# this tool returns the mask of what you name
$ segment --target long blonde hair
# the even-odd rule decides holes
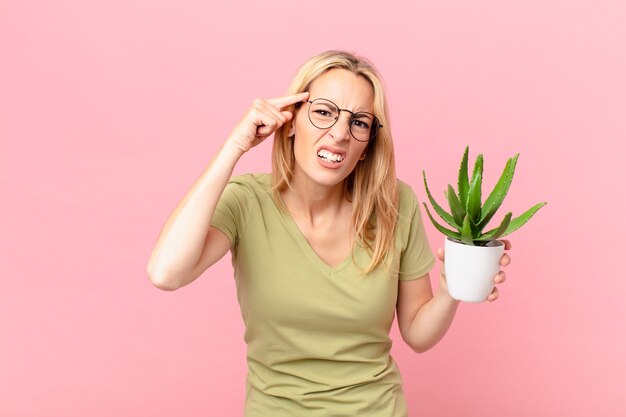
[[[299,69],[285,95],[290,95],[308,91],[312,82],[330,69],[345,69],[363,77],[371,84],[374,92],[374,113],[382,126],[377,130],[376,137],[368,143],[365,159],[359,162],[353,171],[344,182],[346,196],[353,202],[352,221],[355,228],[357,241],[369,251],[372,259],[364,273],[370,272],[386,261],[388,253],[394,250],[394,232],[398,217],[398,199],[393,146],[386,102],[381,78],[372,64],[366,59],[344,51],[330,50],[308,59]],[[292,140],[288,137],[290,126],[286,124],[276,131],[273,144],[272,161],[273,193],[276,201],[280,202],[279,193],[289,187],[293,175],[295,160]],[[296,106],[292,105],[284,109],[294,112]]]

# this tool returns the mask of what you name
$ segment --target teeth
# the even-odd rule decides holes
[[[340,155],[332,153],[327,150],[323,149],[319,151],[318,152],[318,157],[320,157],[326,160],[334,162],[339,162],[343,161],[344,157]]]

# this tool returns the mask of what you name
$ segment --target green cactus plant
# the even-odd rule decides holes
[[[433,217],[426,203],[424,203],[427,214],[437,230],[452,239],[474,246],[485,246],[491,241],[501,238],[515,231],[524,225],[546,202],[538,203],[516,218],[512,218],[512,213],[508,212],[504,217],[499,226],[483,233],[483,231],[501,205],[511,185],[519,153],[509,159],[499,180],[483,204],[481,190],[483,170],[483,155],[479,154],[476,159],[471,180],[468,176],[468,163],[469,145],[465,150],[461,163],[458,175],[458,194],[450,184],[444,193],[451,211],[447,212],[434,200],[429,190],[424,170],[423,173],[424,184],[428,198],[435,212],[449,225],[456,230],[451,230],[439,224]]]

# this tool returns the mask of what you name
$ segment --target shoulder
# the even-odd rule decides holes
[[[271,192],[271,175],[264,173],[247,173],[249,174],[236,175],[231,178],[228,183],[228,188],[235,189],[241,192],[259,196],[266,195]]]
[[[416,209],[419,203],[416,195],[411,186],[401,180],[397,180],[398,206],[398,210],[401,215],[409,214],[415,212]]]
[[[398,180],[397,182],[398,204],[398,225],[400,229],[409,228],[414,224],[422,222],[422,215],[420,207],[421,204],[416,194],[410,185],[402,181]]]
[[[245,174],[242,174],[231,177],[228,183],[232,183],[245,186],[252,188],[263,188],[271,186],[271,178],[270,174],[264,173],[249,173]]]

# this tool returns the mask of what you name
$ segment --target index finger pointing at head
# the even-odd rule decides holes
[[[280,108],[303,101],[308,98],[309,94],[308,92],[303,92],[297,94],[286,96],[269,99],[266,100],[268,103],[279,108]]]

